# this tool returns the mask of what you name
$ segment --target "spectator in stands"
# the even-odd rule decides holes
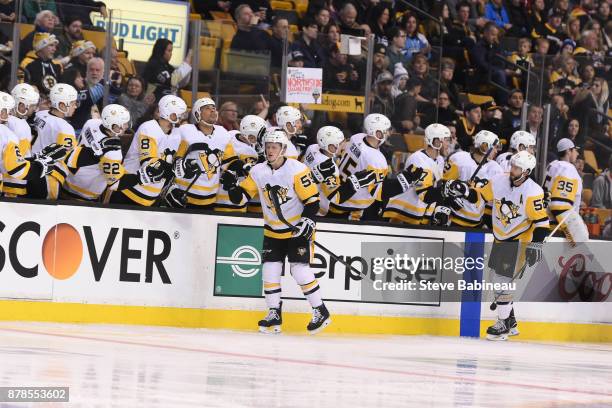
[[[514,88],[521,89],[526,89],[528,76],[526,70],[533,69],[534,63],[530,54],[531,50],[531,40],[528,38],[520,38],[518,42],[518,50],[512,53],[508,58],[509,62],[518,66],[518,68],[509,73],[512,78],[512,84]]]
[[[248,4],[241,4],[235,9],[234,16],[237,24],[238,30],[232,40],[230,48],[240,50],[259,52],[270,52],[271,44],[270,35],[256,26],[259,24],[260,19],[253,11]]]
[[[33,31],[28,34],[21,40],[20,47],[20,59],[23,59],[33,48],[33,44],[34,36],[38,33],[51,33],[53,30],[57,22],[59,21],[56,16],[52,11],[48,10],[44,10],[36,14],[36,18],[34,22],[35,27]]]
[[[325,55],[318,41],[318,27],[316,21],[307,15],[301,22],[301,36],[292,43],[291,42],[290,51],[300,51],[304,57],[304,67],[309,68],[322,68],[325,63]]]
[[[423,83],[421,79],[417,77],[409,78],[406,85],[406,92],[398,97],[396,101],[397,108],[394,115],[391,119],[394,126],[399,132],[416,132],[420,127],[420,116],[418,110],[418,101],[422,98],[420,95]]]
[[[508,140],[514,132],[520,129],[521,121],[521,114],[524,102],[523,92],[518,89],[513,89],[510,93],[507,106],[502,115],[501,131],[501,135],[497,135],[501,138]]]
[[[77,69],[81,74],[84,78],[86,75],[88,62],[95,56],[96,48],[92,42],[83,40],[80,40],[73,43],[73,46],[70,54],[71,58],[69,63],[65,67],[65,69]]]
[[[570,13],[570,17],[574,18],[578,18],[581,22],[581,26],[584,27],[591,18],[590,15],[594,13],[595,9],[594,0],[580,0],[579,4],[576,4]]]
[[[605,25],[609,22],[611,18],[610,7],[610,3],[607,1],[601,1],[597,12],[594,17],[598,20],[601,25],[605,27]]]
[[[449,58],[443,58],[441,62],[440,89],[448,94],[450,98],[450,103],[456,107],[460,106],[459,90],[457,86],[456,81],[453,80],[454,76],[455,64],[453,60]]]
[[[575,57],[587,57],[591,58],[595,56],[602,56],[599,47],[597,34],[593,31],[589,30],[585,30],[582,34],[579,41],[579,45],[574,52]]]
[[[270,2],[267,0],[243,0],[241,1],[237,1],[231,2],[230,13],[235,16],[237,8],[244,4],[248,5],[258,19],[257,23],[254,23],[261,29],[267,29],[269,24],[274,16]]]
[[[483,31],[483,37],[471,51],[472,60],[476,68],[476,73],[477,77],[481,78],[481,84],[486,84],[489,78],[493,82],[503,88],[507,87],[507,79],[504,61],[499,55],[503,55],[503,51],[500,47],[498,41],[498,35],[499,31],[494,23],[487,23]],[[505,104],[507,96],[505,90],[496,88],[495,93],[495,98],[499,104]]]
[[[486,103],[481,106],[482,114],[481,125],[482,129],[490,131],[501,137],[501,128],[502,112],[500,107],[493,101],[491,101]]]
[[[57,53],[59,57],[66,57],[70,55],[72,49],[72,45],[74,42],[84,40],[82,29],[82,21],[77,17],[73,16],[69,16],[63,23],[63,31],[58,37],[59,44]]]
[[[392,93],[393,75],[387,71],[383,71],[376,79],[376,85],[374,95],[374,101],[372,105],[372,113],[380,113],[390,118],[394,116],[396,107],[395,104],[395,98],[393,98]]]
[[[393,76],[394,74],[393,86],[392,91],[393,97],[397,98],[400,95],[406,92],[407,88],[407,83],[409,76],[407,71],[404,66],[400,63],[395,63],[394,69]]]
[[[390,6],[386,3],[380,3],[372,8],[371,13],[368,20],[368,24],[375,37],[375,42],[389,45],[390,37],[387,37],[387,32],[391,26],[390,19],[392,11]]]
[[[146,87],[144,81],[141,77],[135,76],[129,78],[127,82],[126,91],[119,96],[117,103],[127,108],[130,113],[130,118],[133,123],[137,123],[147,110],[150,103],[146,102],[152,102],[151,94],[147,101],[145,97],[145,91]]]
[[[93,114],[101,112],[103,107],[104,87],[105,83],[103,79],[104,69],[104,60],[98,57],[94,57],[88,61],[84,86],[78,90],[79,94],[79,104],[74,114],[70,119],[70,122],[79,134],[85,122],[91,118]],[[108,103],[114,103],[121,93],[121,78],[115,77],[109,84],[109,94]]]
[[[415,54],[420,53],[426,56],[430,53],[431,49],[429,42],[425,36],[418,32],[418,22],[416,16],[412,14],[406,14],[403,19],[401,25],[406,34],[406,43],[404,47],[404,52],[407,58],[411,59]]]
[[[601,208],[612,209],[612,155],[610,155],[608,162],[607,169],[593,181],[593,191],[590,206],[596,208]]]
[[[550,81],[553,87],[553,94],[560,94],[571,98],[575,95],[577,88],[581,83],[581,79],[576,74],[576,62],[570,55],[565,57],[561,57],[558,69],[552,72],[550,77]]]
[[[314,18],[317,23],[319,30],[319,32],[324,32],[327,28],[331,21],[331,15],[329,9],[326,7],[320,7],[314,14]]]
[[[603,78],[596,77],[591,88],[583,88],[578,91],[574,100],[573,113],[576,117],[580,118],[582,127],[585,128],[589,135],[595,138],[603,137],[608,129],[608,120],[606,116],[609,108],[609,94],[608,83]]]
[[[465,56],[465,52],[473,47],[476,41],[476,33],[471,29],[469,21],[471,5],[467,2],[463,1],[457,4],[457,17],[451,24],[448,35],[444,37],[444,55],[453,58],[461,68],[468,63]]]
[[[386,70],[389,65],[388,60],[386,56],[387,47],[382,44],[375,44],[373,52],[373,62],[372,79],[374,84],[376,79],[382,72]],[[366,71],[365,60],[362,61],[364,62],[359,68],[361,78],[365,77]]]
[[[348,62],[347,55],[341,53],[336,45],[331,51],[328,61],[323,70],[323,88],[327,91],[331,90],[336,91],[355,91],[359,89],[359,84],[351,80],[351,75],[352,69]]]
[[[58,15],[57,8],[55,0],[24,0],[23,5],[22,13],[24,22],[30,23],[34,23],[38,14],[42,11],[46,10],[51,11],[54,15]]]
[[[160,38],[155,41],[152,53],[144,69],[144,78],[148,85],[147,94],[153,93],[157,102],[162,96],[170,94],[176,95],[176,91],[188,80],[192,69],[191,64],[191,51],[189,51],[183,62],[175,69],[169,62],[172,57],[173,49],[173,44],[169,39]]]
[[[438,91],[438,83],[437,78],[432,77],[429,71],[430,71],[429,63],[424,54],[415,54],[411,60],[410,73],[411,77],[419,78],[422,82],[422,87],[418,101],[421,102],[431,102],[436,98]]]
[[[386,51],[386,55],[388,59],[390,67],[395,67],[397,63],[403,64],[407,68],[409,65],[410,59],[404,51],[404,49],[406,42],[406,34],[404,30],[397,26],[393,26],[388,32],[389,44]]]
[[[510,23],[512,26],[510,30],[505,34],[508,36],[519,37],[528,36],[530,32],[528,27],[529,23],[529,17],[524,2],[521,0],[510,0],[508,4],[507,10]]]
[[[272,27],[271,25],[272,35],[269,44],[271,56],[271,66],[274,68],[282,68],[283,47],[283,43],[287,38],[289,31],[289,24],[287,18],[275,17],[272,21]]]
[[[567,34],[569,39],[573,40],[576,44],[581,38],[581,27],[580,20],[577,18],[570,18],[567,24],[566,33]]]
[[[58,42],[54,34],[43,32],[38,32],[34,37],[34,48],[33,52],[28,53],[28,57],[23,60],[20,66],[26,73],[27,82],[34,86],[36,86],[41,94],[48,94],[51,88],[56,84],[58,79],[62,72],[62,68],[60,64],[53,60],[57,47]]]
[[[555,55],[559,52],[563,42],[568,37],[562,30],[561,24],[562,20],[562,13],[559,9],[554,10],[549,14],[547,23],[546,23],[538,28],[534,28],[531,33],[532,38],[536,39],[541,38],[545,38],[550,41],[550,45],[548,53],[551,55]]]
[[[473,144],[473,138],[478,131],[482,130],[480,125],[482,117],[482,111],[479,105],[472,103],[468,103],[464,109],[464,116],[459,118],[459,121],[457,127],[457,141],[462,149],[468,152]]]
[[[431,19],[424,20],[424,27],[429,43],[439,44],[441,35],[448,36],[452,28],[452,21],[450,17],[449,5],[445,2],[435,2],[432,8],[431,13],[435,20]]]
[[[332,49],[339,46],[341,40],[341,36],[339,27],[336,23],[332,21],[325,28],[323,32],[324,36],[318,36],[320,41],[327,60]]]
[[[562,138],[567,138],[571,140],[577,146],[584,146],[585,142],[584,137],[580,131],[580,121],[576,118],[571,118],[566,124],[558,139],[555,142],[555,143]]]
[[[15,7],[13,0],[2,0],[0,3],[0,21],[15,22],[16,18]]]
[[[455,107],[451,104],[451,100],[449,94],[445,91],[441,91],[439,94],[437,99],[438,105],[437,113],[438,115],[437,120],[435,116],[436,110],[431,108],[427,113],[427,114],[423,127],[427,124],[436,123],[452,124],[452,125],[456,126],[459,120],[458,116],[455,112]]]
[[[540,32],[545,23],[545,15],[546,5],[545,0],[535,0],[531,3],[531,7],[529,15],[529,29],[533,31]]]
[[[224,127],[227,131],[235,130],[239,130],[240,124],[238,120],[238,107],[236,103],[231,101],[227,101],[222,104],[219,111],[219,115],[218,124]]]
[[[543,110],[541,107],[534,105],[530,105],[528,110],[527,117],[527,122],[525,130],[529,132],[537,138],[541,135],[541,128],[543,120]]]
[[[591,87],[595,78],[596,74],[595,68],[592,64],[586,63],[588,64],[581,64],[580,69],[581,85],[586,88]]]
[[[108,17],[107,9],[104,2],[91,0],[62,0],[57,2],[59,18],[63,21],[70,16],[75,16],[79,17],[85,27],[92,27],[93,25],[90,15],[93,12],[99,12],[104,18]]]
[[[191,2],[195,12],[201,15],[203,19],[208,20],[213,20],[212,11],[219,12],[225,12],[231,14],[231,0],[200,0]]]
[[[357,10],[354,4],[350,2],[346,2],[340,10],[339,15],[340,30],[344,34],[355,36],[359,36],[363,35],[363,31],[360,27],[359,23],[356,21],[357,17]]]
[[[485,13],[484,17],[492,22],[499,28],[507,31],[512,28],[506,7],[503,4],[502,0],[490,0],[485,6]]]
[[[304,67],[304,56],[302,52],[298,50],[293,51],[289,52],[288,59],[288,66],[293,67],[297,67],[299,68]]]
[[[559,140],[568,119],[569,107],[565,102],[565,98],[561,95],[553,95],[551,99],[551,111],[549,125],[549,133],[548,137],[549,143],[549,150],[553,152],[553,148],[557,144],[551,144],[550,142]]]

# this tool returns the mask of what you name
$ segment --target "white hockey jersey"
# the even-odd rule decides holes
[[[548,165],[544,186],[545,190],[550,193],[550,200],[548,208],[551,224],[560,222],[563,217],[563,213],[572,208],[579,212],[583,187],[582,183],[582,179],[574,165],[568,161],[555,160]]]
[[[121,150],[106,152],[101,158],[99,163],[79,168],[75,173],[69,172],[63,187],[65,191],[69,195],[78,199],[90,201],[96,201],[108,186],[115,184],[126,173],[122,163],[123,156]],[[80,135],[80,145],[90,147],[94,141],[99,142],[108,136],[101,131],[102,121],[99,119],[90,119],[85,123]]]
[[[318,201],[318,191],[310,170],[306,165],[296,160],[288,158],[280,168],[273,170],[268,163],[259,163],[252,168],[248,177],[239,184],[251,198],[259,193],[262,203],[262,210],[264,218],[264,236],[281,239],[291,238],[291,230],[278,217],[270,195],[271,191],[278,191],[277,195],[281,206],[283,216],[289,224],[295,226],[301,217],[305,205]]]
[[[19,149],[22,157],[27,158],[32,157],[31,150],[31,144],[32,138],[31,129],[26,120],[13,116],[9,116],[6,126],[17,136]],[[3,186],[2,191],[9,196],[24,196],[27,192],[27,181],[24,179],[14,178],[7,174],[3,174]]]
[[[230,131],[230,144],[236,157],[245,163],[256,164],[258,155],[255,148],[239,139],[237,135],[238,131]],[[228,212],[246,212],[247,208],[247,203],[251,201],[245,199],[239,204],[232,203],[226,190],[219,184],[219,188],[217,194],[215,206],[215,211]],[[258,195],[253,199],[258,200]]]
[[[367,188],[362,188],[355,192],[353,196],[344,202],[340,204],[338,193],[330,199],[329,212],[337,214],[349,214],[349,219],[354,220],[360,220],[364,210],[370,206],[376,199],[380,199],[381,189],[381,184],[389,170],[387,162],[384,156],[379,149],[370,146],[365,142],[366,134],[360,133],[352,136],[343,153],[338,166],[339,170],[341,183],[345,181],[353,174],[362,170],[371,170],[375,172],[377,176],[377,183]]]
[[[235,157],[229,134],[223,127],[215,125],[212,134],[206,135],[193,124],[186,124],[179,127],[180,143],[176,156],[198,161],[205,170],[199,176],[187,194],[187,204],[195,206],[210,206],[215,203],[219,184],[219,179],[222,165]],[[192,180],[176,177],[175,183],[181,190],[186,190]]]
[[[529,178],[517,187],[512,186],[508,175],[503,172],[494,176],[483,185],[477,189],[484,199],[492,204],[493,211],[492,215],[493,233],[496,240],[501,241],[517,240],[523,242],[531,242],[533,230],[537,227],[548,228],[549,224],[545,206],[543,190],[539,185]]]
[[[177,151],[180,137],[176,128],[173,129],[170,134],[165,134],[156,120],[150,120],[140,125],[133,138],[129,149],[124,160],[124,166],[127,173],[136,174],[143,164],[164,159],[164,151],[167,149]],[[138,184],[120,191],[127,197],[134,202],[144,206],[149,206],[153,205],[161,192],[164,182],[160,182],[147,185]]]
[[[334,175],[329,177],[318,185],[320,202],[320,207],[318,215],[325,216],[329,209],[329,201],[328,197],[339,187],[340,179],[338,168],[336,166],[336,171]],[[318,144],[313,144],[308,147],[303,157],[303,161],[311,170],[322,162],[326,161],[330,158],[323,153],[322,153]]]
[[[398,195],[391,197],[383,213],[383,218],[387,218],[391,220],[403,222],[410,224],[427,224],[435,206],[434,204],[428,205],[423,200],[425,194],[428,189],[434,186],[441,177],[441,170],[438,161],[433,159],[426,154],[425,150],[420,150],[408,156],[404,169],[408,168],[411,165],[425,170],[420,179],[411,187],[406,191]]]
[[[17,137],[9,127],[3,124],[0,124],[0,150],[1,154],[0,161],[0,170],[2,174],[5,174],[15,179],[23,179],[28,174],[30,167],[30,163],[21,155],[19,147],[19,141]]]
[[[496,161],[500,166],[503,172],[508,173],[510,173],[511,167],[511,158],[515,153],[508,151],[497,156]]]

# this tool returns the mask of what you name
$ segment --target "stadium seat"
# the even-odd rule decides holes
[[[210,71],[215,70],[217,66],[218,52],[219,48],[214,46],[200,45],[199,64],[199,71]]]
[[[584,201],[585,202],[587,206],[589,206],[591,201],[592,195],[593,193],[591,189],[585,188],[584,188],[582,192],[582,201]]]
[[[294,34],[299,32],[299,28],[298,25],[292,24],[290,24],[289,28],[291,33]],[[289,36],[290,43],[293,36]]]
[[[179,91],[179,95],[186,103],[189,110],[192,106],[192,93],[190,90],[180,89]],[[210,93],[204,92],[197,92],[197,99],[198,99],[206,97],[211,97]]]
[[[135,76],[137,75],[135,67],[133,61],[129,60],[125,51],[118,51],[118,59],[121,73],[124,78]]]
[[[299,22],[299,17],[296,11],[294,10],[290,10],[278,9],[280,10],[275,10],[275,14],[277,18],[283,18],[287,19],[289,24],[291,25],[295,25],[296,27]]]
[[[584,150],[583,155],[584,153],[584,156],[585,164],[591,167],[595,173],[596,174],[600,174],[601,170],[598,166],[596,158],[594,153],[590,150]]]
[[[101,31],[83,30],[82,31],[84,39],[90,41],[94,43],[98,51],[102,50],[106,44],[106,32]],[[112,42],[115,43],[114,37]]]
[[[230,21],[233,22],[233,19],[230,13],[219,11],[209,11],[212,16],[214,20]]]
[[[308,7],[308,0],[292,0],[293,5],[294,3],[294,8],[298,14],[300,18],[302,17],[306,14]]]
[[[223,48],[229,48],[232,40],[237,30],[237,28],[234,22],[225,21],[223,20],[206,20],[205,23],[205,27],[208,32],[210,36],[220,38],[223,40]]]
[[[20,23],[20,39],[24,40],[23,39],[31,32],[34,31],[35,26],[32,24],[26,24],[22,23],[21,25]]]
[[[273,10],[292,10],[294,9],[294,5],[291,1],[277,0],[272,0],[270,3]]]
[[[425,142],[424,137],[423,135],[413,134],[404,134],[404,139],[409,152],[413,153],[421,149],[425,148]]]

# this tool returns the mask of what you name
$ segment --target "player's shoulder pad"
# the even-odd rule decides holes
[[[525,184],[525,188],[527,196],[529,197],[541,195],[544,193],[542,188],[540,185],[530,178],[526,178],[528,179],[524,182]]]

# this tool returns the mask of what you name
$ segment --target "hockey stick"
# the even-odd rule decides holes
[[[287,226],[293,232],[299,230],[295,226],[289,223],[284,216],[282,212],[281,205],[278,198],[276,185],[273,187],[268,184],[267,183],[266,187],[270,193],[269,195],[276,212],[277,216],[281,222]],[[331,258],[340,263],[344,265],[359,276],[363,273],[358,270],[339,257],[330,250],[321,244],[314,240],[313,241],[314,245],[320,249],[328,254]]]
[[[547,242],[549,238],[553,236],[566,221],[570,215],[568,212],[561,221],[545,238],[542,242],[542,246]],[[528,265],[527,261],[525,261],[518,273],[514,275],[509,284],[513,283],[517,278],[521,279]],[[495,311],[497,307],[497,301],[500,295],[497,295],[494,299],[490,306],[490,310]]]

